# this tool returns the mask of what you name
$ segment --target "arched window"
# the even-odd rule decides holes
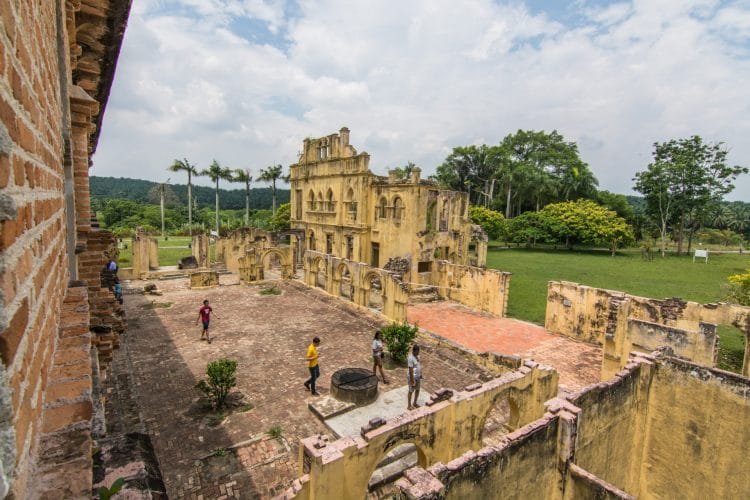
[[[387,217],[386,213],[387,207],[387,200],[385,197],[381,197],[379,201],[379,204],[377,208],[378,210],[378,218],[383,219]]]
[[[349,188],[346,195],[345,200],[345,209],[347,212],[349,219],[356,221],[357,215],[357,203],[354,197],[354,190],[351,188]]]
[[[324,201],[322,193],[319,191],[317,195],[317,203],[316,210],[321,211],[325,210],[324,205]]]
[[[308,246],[309,250],[313,250],[313,252],[316,248],[315,243],[315,236],[313,231],[310,231],[309,236],[309,241]]]
[[[329,188],[326,194],[326,210],[329,212],[334,212],[335,210],[335,204],[334,200],[333,191]]]
[[[448,215],[449,207],[448,200],[444,200],[442,203],[442,209],[440,213],[439,230],[442,231],[448,231]]]
[[[314,193],[311,189],[308,194],[308,210],[313,211],[315,210],[315,195]]]
[[[400,197],[396,196],[393,201],[393,216],[394,220],[398,222],[402,219],[403,215],[403,203]]]

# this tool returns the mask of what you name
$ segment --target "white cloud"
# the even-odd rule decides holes
[[[204,168],[214,157],[227,166],[259,169],[273,163],[292,164],[305,137],[327,135],[345,125],[351,128],[353,145],[372,154],[371,168],[379,173],[412,160],[429,175],[454,146],[481,142],[494,143],[518,129],[556,129],[568,139],[578,141],[582,157],[591,165],[603,188],[628,193],[635,173],[648,165],[653,142],[699,134],[709,141],[726,141],[732,162],[750,166],[750,106],[745,88],[750,80],[750,5],[746,2],[640,0],[604,5],[581,1],[570,10],[579,16],[573,23],[552,12],[537,13],[520,2],[423,0],[354,2],[339,0],[303,0],[294,5],[262,0],[145,0],[134,4],[92,174],[162,179],[173,158],[186,156]],[[732,198],[750,199],[750,181],[742,180]]]

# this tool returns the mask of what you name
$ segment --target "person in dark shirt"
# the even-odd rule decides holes
[[[211,343],[209,332],[209,325],[211,314],[213,311],[209,304],[209,300],[203,300],[203,306],[199,310],[198,320],[197,318],[196,323],[198,325],[198,321],[202,321],[203,325],[203,329],[201,337],[201,341],[205,337],[209,344]],[[214,316],[218,319],[220,317]]]

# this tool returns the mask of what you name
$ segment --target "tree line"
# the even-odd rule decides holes
[[[114,198],[131,200],[143,204],[159,204],[159,195],[157,189],[159,183],[140,179],[93,176],[90,179],[90,190],[92,198],[92,202],[101,206],[103,200]],[[234,210],[244,210],[246,193],[244,189],[220,189],[220,196],[223,209]],[[250,210],[272,209],[272,187],[251,187],[250,192]],[[168,207],[175,207],[179,205],[187,206],[187,185],[174,183],[166,186],[166,202]],[[214,204],[215,191],[212,187],[192,185],[193,208],[210,206]],[[277,204],[289,202],[290,194],[289,189],[277,189]]]
[[[669,240],[675,240],[679,254],[686,242],[688,252],[695,237],[726,239],[747,237],[750,230],[750,210],[745,202],[724,202],[724,196],[732,191],[737,177],[748,172],[748,168],[727,164],[727,149],[722,142],[707,143],[699,136],[654,143],[653,161],[635,175],[633,188],[644,197],[626,196],[598,190],[598,181],[589,165],[581,159],[576,142],[568,141],[556,131],[517,130],[495,145],[473,145],[456,147],[438,167],[433,178],[444,187],[468,193],[470,204],[500,212],[508,222],[503,234],[512,241],[543,242],[602,241],[600,237],[592,238],[588,236],[573,238],[556,221],[574,219],[582,214],[617,228],[615,240],[621,245],[633,238],[640,240],[657,239],[663,252]],[[619,219],[605,217],[591,204],[569,204],[580,200],[591,200],[616,215]],[[620,219],[630,227],[625,230]],[[607,233],[602,229],[593,232]]]

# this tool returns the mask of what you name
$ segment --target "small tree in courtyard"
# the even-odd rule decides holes
[[[236,379],[235,375],[237,366],[237,362],[229,359],[222,359],[208,363],[206,370],[207,379],[204,379],[198,382],[195,387],[204,393],[211,402],[214,408],[218,409],[224,405],[231,389],[236,386]]]
[[[381,328],[382,337],[392,358],[396,361],[401,362],[405,362],[410,346],[416,337],[418,330],[418,326],[405,323],[395,323]]]

